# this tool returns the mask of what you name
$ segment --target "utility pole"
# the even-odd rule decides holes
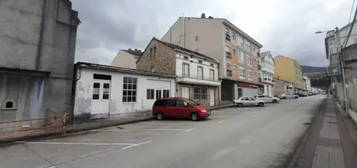
[[[340,71],[341,71],[343,85],[342,90],[343,88],[344,101],[345,111],[348,113],[349,108],[348,105],[347,93],[346,82],[345,78],[344,61],[342,59],[342,45],[340,43],[340,38],[339,29],[337,26],[335,29],[336,40],[338,45],[338,55],[340,67]]]

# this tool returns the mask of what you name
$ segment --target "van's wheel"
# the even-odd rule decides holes
[[[264,103],[259,103],[258,106],[264,107]]]
[[[238,107],[242,107],[244,105],[242,103],[238,103],[237,106]]]
[[[163,115],[160,111],[158,114],[157,112],[156,119],[159,120],[163,120]]]
[[[278,103],[278,101],[277,100],[273,100],[273,103]]]
[[[192,113],[191,116],[191,120],[193,121],[197,121],[198,120],[198,116],[197,113]]]

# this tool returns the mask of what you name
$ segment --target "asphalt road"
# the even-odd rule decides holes
[[[286,160],[294,150],[296,144],[306,129],[307,125],[315,114],[319,105],[325,97],[320,95],[296,100],[284,100],[278,104],[269,104],[264,107],[258,107],[228,108],[214,111],[213,115],[207,120],[195,122],[187,120],[170,120],[158,121],[154,120],[83,132],[60,138],[47,139],[18,142],[12,145],[0,147],[0,168],[44,168],[48,167],[67,168],[194,168],[216,168],[220,167],[251,168],[280,167],[285,164]]]

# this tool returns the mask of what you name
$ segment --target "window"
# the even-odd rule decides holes
[[[185,63],[183,63],[183,76],[185,77],[189,77],[189,64]]]
[[[5,104],[5,108],[7,109],[11,109],[14,108],[14,102],[12,101],[7,101]]]
[[[237,40],[236,35],[237,34],[233,32],[232,34],[234,34],[232,36],[234,41],[235,40],[236,41]]]
[[[230,41],[231,41],[231,37],[229,33],[229,30],[226,30],[225,33],[225,40]]]
[[[233,57],[237,56],[236,55],[236,49],[233,49]]]
[[[240,77],[244,78],[245,76],[245,69],[242,67],[240,67]]]
[[[96,100],[99,99],[99,93],[100,87],[100,83],[94,83],[93,86],[93,92],[92,99]]]
[[[147,89],[147,99],[151,100],[154,99],[154,89]]]
[[[156,90],[156,99],[161,99],[162,98],[161,95],[161,90]]]
[[[156,47],[154,47],[153,50],[153,58],[157,57],[156,56]]]
[[[166,98],[170,97],[170,93],[169,90],[163,90],[163,98]]]
[[[244,52],[240,50],[239,53],[239,59],[240,57],[239,62],[242,64],[244,64]]]
[[[176,100],[176,106],[180,107],[187,106],[187,102],[186,102],[182,100]]]
[[[232,71],[231,70],[227,70],[227,77],[232,77]]]
[[[203,100],[207,99],[207,88],[194,88],[194,99],[201,99],[199,100],[203,99]]]
[[[202,60],[199,60],[198,63],[201,64],[203,63]]]
[[[198,42],[199,41],[199,37],[196,35],[195,37],[195,41]]]
[[[215,73],[213,69],[210,69],[209,72],[209,79],[211,80],[215,80]]]
[[[123,80],[123,96],[122,101],[125,102],[136,102],[137,83],[137,78],[128,77],[124,77]]]
[[[197,78],[199,79],[203,79],[203,67],[199,66],[197,68]]]
[[[228,59],[232,59],[232,56],[230,52],[226,52],[226,58]]]
[[[110,89],[110,84],[108,83],[104,83],[103,86],[103,94],[102,98],[105,99],[109,99]]]

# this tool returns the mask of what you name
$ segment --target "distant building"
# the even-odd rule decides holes
[[[219,64],[216,60],[194,51],[182,47],[177,45],[161,41],[155,38],[153,38],[147,46],[142,55],[138,60],[137,65],[137,70],[144,70],[159,73],[167,73],[176,76],[177,85],[176,86],[176,96],[189,98],[204,105],[209,106],[219,105],[220,101],[220,84],[218,73]]]
[[[0,121],[28,120],[44,118],[48,112],[59,114],[69,113],[73,111],[72,87],[73,79],[73,68],[76,40],[77,27],[80,22],[77,12],[72,10],[72,6],[70,0],[44,0],[16,1],[13,0],[9,1],[0,1],[1,16],[0,23],[0,111]],[[36,122],[38,125],[25,125],[32,128],[41,127],[46,124]],[[23,123],[15,123],[18,130]]]
[[[302,70],[299,64],[293,59],[288,57],[282,56],[278,56],[274,58],[275,62],[275,68],[274,77],[276,80],[280,80],[286,82],[286,86],[287,90],[285,90],[289,93],[297,93],[305,91],[305,86],[302,75]]]
[[[303,79],[305,86],[306,91],[311,92],[312,91],[311,86],[311,81],[309,77],[305,76],[303,76]]]
[[[264,91],[263,93],[264,95],[273,96],[273,90],[274,82],[273,77],[275,69],[275,62],[273,57],[270,51],[265,51],[267,52],[262,52],[260,57],[261,75],[261,81],[264,86]]]
[[[111,64],[113,66],[119,67],[126,68],[136,69],[136,62],[138,58],[139,58],[142,53],[140,50],[134,49],[136,50],[129,49],[127,50],[120,50],[116,56],[113,60]]]
[[[250,96],[257,95],[262,86],[259,80],[260,76],[258,65],[260,49],[262,45],[250,36],[226,19],[222,18],[205,17],[203,14],[201,18],[193,17],[179,17],[177,21],[172,26],[168,32],[162,37],[162,40],[191,50],[196,51],[215,59],[219,61],[220,65],[219,70],[219,74],[222,81],[221,87],[222,99],[230,103],[232,99],[244,96]]]
[[[143,117],[151,116],[151,110],[154,103],[157,99],[175,96],[175,76],[170,75],[124,68],[103,65],[88,63],[83,63],[81,62],[76,64],[76,73],[77,80],[75,88],[75,102],[74,115],[77,120],[81,120],[103,118],[107,118],[126,119],[130,118],[135,119]]]

